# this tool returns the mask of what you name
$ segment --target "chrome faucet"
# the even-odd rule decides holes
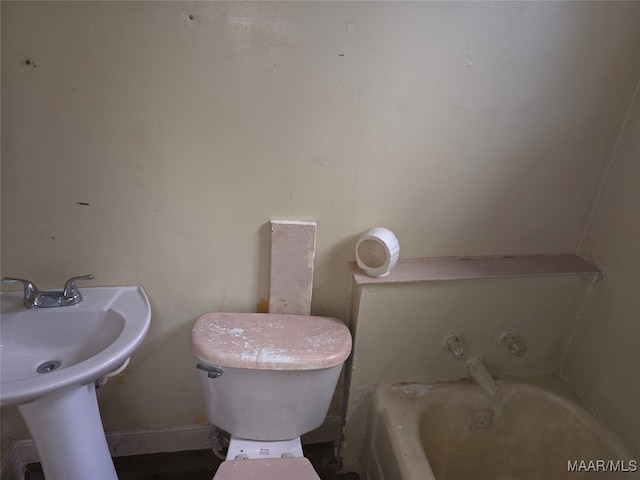
[[[22,283],[24,287],[24,295],[23,302],[25,307],[30,309],[35,308],[43,308],[58,307],[74,305],[82,301],[82,296],[76,285],[76,281],[81,280],[90,280],[95,277],[91,274],[75,277],[68,280],[61,291],[39,291],[35,284],[29,280],[6,277],[2,278],[2,283]]]

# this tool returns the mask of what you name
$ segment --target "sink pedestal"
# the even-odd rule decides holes
[[[88,385],[75,386],[47,395],[29,403],[23,404],[18,407],[32,436],[39,453],[44,474],[47,480],[89,479],[94,480],[118,480],[106,440],[99,412],[94,383]]]

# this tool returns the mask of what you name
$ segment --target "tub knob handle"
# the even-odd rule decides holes
[[[512,330],[506,330],[502,335],[499,342],[501,346],[504,346],[513,356],[517,357],[521,357],[525,355],[527,351],[527,347],[519,332]]]
[[[461,333],[455,332],[448,336],[445,340],[444,345],[444,349],[452,353],[453,357],[458,360],[463,360],[467,357],[468,353],[464,337]]]

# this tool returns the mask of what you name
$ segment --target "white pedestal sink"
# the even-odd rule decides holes
[[[122,365],[143,340],[149,328],[151,312],[149,303],[143,288],[136,286],[121,287],[82,288],[83,302],[73,306],[45,309],[26,309],[22,303],[22,292],[1,293],[0,358],[0,402],[2,406],[17,405],[30,431],[39,453],[45,477],[49,480],[118,480],[105,438],[97,403],[94,382]]]

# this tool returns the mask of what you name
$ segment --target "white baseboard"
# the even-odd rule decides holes
[[[112,456],[124,456],[166,452],[197,450],[210,448],[209,433],[212,427],[208,425],[198,425],[173,428],[145,429],[130,431],[107,432],[106,437]],[[27,464],[41,461],[35,443],[30,439],[14,440],[3,457],[0,473],[1,480],[24,480],[24,468]]]
[[[113,457],[168,452],[198,450],[211,448],[209,436],[211,429],[211,425],[192,425],[188,426],[151,429],[144,429],[110,432],[106,434],[107,442]],[[0,478],[4,480],[24,480],[24,468],[27,464],[41,461],[34,443],[31,439],[13,441],[2,459]],[[340,437],[341,421],[340,417],[331,417],[327,418],[322,426],[302,437],[303,444],[319,443],[333,441],[337,446]]]
[[[0,477],[4,480],[23,480],[24,475],[23,472],[24,464],[21,459],[20,459],[16,450],[16,442],[12,442],[3,456],[0,468]]]
[[[142,429],[127,431],[110,432],[106,434],[107,442],[111,451],[111,455],[115,457],[156,453],[196,450],[212,448],[209,438],[211,425],[195,425],[190,426],[156,429]]]
[[[11,443],[1,462],[0,477],[3,480],[24,480],[24,468],[27,464],[39,461],[39,455],[34,443],[30,438],[25,440],[18,440]]]

